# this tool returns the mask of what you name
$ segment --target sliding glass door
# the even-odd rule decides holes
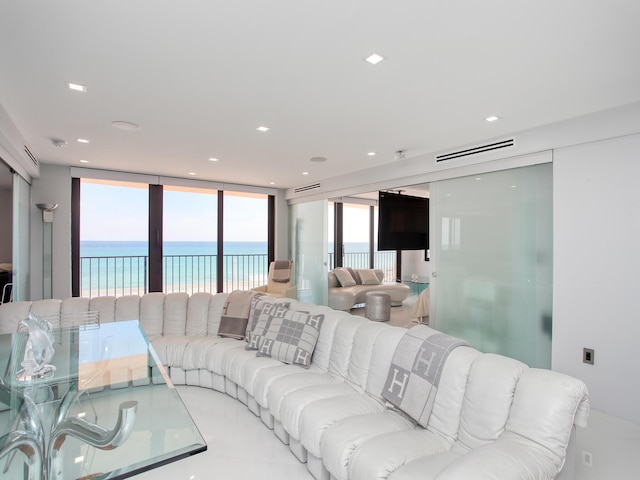
[[[13,230],[13,238],[12,242],[13,248],[12,256],[13,284],[13,301],[25,301],[30,299],[30,280],[29,276],[30,268],[30,199],[31,195],[29,183],[19,175],[13,172],[13,210],[12,214]]]
[[[294,267],[299,300],[310,302],[321,305],[326,305],[328,297],[327,290],[328,255],[327,226],[327,210],[328,206],[327,199],[290,206],[290,242],[292,257],[295,263]]]
[[[549,368],[551,364],[552,282],[552,169],[550,163],[431,183],[432,253],[435,246],[432,270],[436,275],[432,280],[432,308],[430,322],[439,330],[466,339],[480,351],[500,353],[520,360],[531,366]]]

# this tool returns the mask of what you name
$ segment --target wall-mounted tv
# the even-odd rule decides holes
[[[378,211],[378,250],[421,250],[429,248],[429,199],[389,192],[379,192]]]

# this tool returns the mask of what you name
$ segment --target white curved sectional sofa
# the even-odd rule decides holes
[[[470,347],[456,347],[446,360],[427,427],[418,426],[409,416],[387,407],[381,396],[395,348],[407,329],[374,322],[341,311],[289,299],[261,298],[273,303],[289,303],[292,310],[325,315],[309,369],[287,364],[245,349],[246,341],[217,337],[221,313],[228,294],[172,294],[152,293],[142,296],[83,298],[10,303],[0,306],[0,334],[15,331],[17,323],[31,312],[41,315],[99,310],[102,322],[138,319],[175,384],[195,385],[223,392],[247,405],[307,467],[316,479],[398,480],[413,479],[463,480],[502,479],[556,479],[564,466],[574,425],[585,426],[588,415],[588,395],[584,382],[556,372],[530,368],[516,360],[493,354],[484,354]]]

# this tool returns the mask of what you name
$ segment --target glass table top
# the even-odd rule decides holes
[[[41,478],[32,472],[39,467],[29,463],[29,456],[23,453],[38,450],[38,446],[10,448],[16,441],[16,432],[32,432],[41,448],[43,477],[51,479],[125,478],[135,474],[206,450],[207,446],[136,320],[102,324],[90,328],[78,327],[55,330],[54,356],[50,364],[56,368],[50,377],[25,380],[20,373],[28,333],[0,335],[0,462],[0,478]]]

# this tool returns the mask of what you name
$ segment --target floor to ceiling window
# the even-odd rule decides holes
[[[268,196],[263,194],[255,194],[240,192],[224,191],[223,248],[223,273],[225,285],[223,291],[247,290],[267,283],[268,267]]]
[[[176,292],[186,292],[190,294],[197,292],[217,293],[216,273],[217,265],[217,241],[218,233],[217,190],[164,185],[163,193],[163,291],[167,293]]]
[[[329,202],[328,210],[329,268],[341,266],[359,269],[375,268],[383,270],[385,283],[395,281],[396,275],[396,251],[377,251],[378,208],[375,200],[354,197],[351,201],[337,203]]]
[[[267,283],[269,261],[274,259],[273,249],[275,225],[274,212],[275,197],[271,194],[216,190],[187,185],[178,186],[170,184],[144,183],[74,178],[72,184],[73,207],[72,212],[72,283],[74,295],[89,297],[101,295],[139,295],[152,291],[196,293],[247,290]]]
[[[143,294],[148,291],[148,184],[102,180],[82,179],[80,185],[81,192],[80,225],[80,296],[86,296]]]

